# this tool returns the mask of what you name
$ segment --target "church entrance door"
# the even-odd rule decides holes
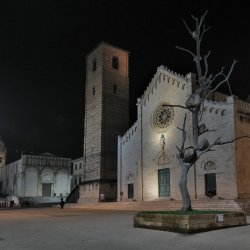
[[[159,193],[159,197],[169,197],[170,195],[170,172],[168,168],[164,169],[160,169],[158,172],[158,177]]]
[[[51,197],[51,184],[44,184],[43,182],[42,187],[42,196],[45,197]]]
[[[206,196],[211,197],[215,196],[217,194],[216,189],[216,174],[214,173],[210,173],[212,174],[205,174],[205,192]]]

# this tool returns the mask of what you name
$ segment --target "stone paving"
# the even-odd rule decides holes
[[[101,249],[110,250],[125,250],[129,249],[144,250],[162,249],[167,250],[179,250],[181,249],[190,250],[250,250],[250,225],[241,227],[219,230],[190,235],[184,235],[176,233],[167,232],[135,228],[133,226],[133,211],[104,211],[77,209],[68,208],[64,209],[56,208],[27,208],[23,209],[0,209],[0,250],[38,250],[42,249],[65,250],[97,250]],[[250,223],[250,217],[248,217],[248,223]]]

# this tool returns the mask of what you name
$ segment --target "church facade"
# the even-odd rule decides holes
[[[118,201],[154,201],[168,199],[180,200],[181,196],[179,188],[180,170],[176,156],[177,148],[181,146],[182,134],[178,128],[182,127],[185,114],[187,115],[187,143],[191,141],[192,127],[192,114],[185,109],[178,107],[172,107],[167,105],[178,105],[185,106],[186,99],[194,91],[195,81],[195,75],[190,73],[185,76],[175,73],[164,66],[160,66],[142,97],[137,100],[137,120],[131,128],[122,136],[118,137],[118,181],[117,185],[118,191]],[[188,178],[188,188],[192,199],[202,199],[210,197],[225,199],[250,198],[250,159],[249,155],[250,141],[247,137],[234,142],[216,147],[215,151],[204,154],[189,171]],[[205,124],[210,131],[206,135],[210,143],[220,137],[222,141],[230,141],[237,137],[250,134],[250,104],[242,101],[234,96],[227,96],[217,93],[213,99],[204,102],[203,113],[200,124]]]

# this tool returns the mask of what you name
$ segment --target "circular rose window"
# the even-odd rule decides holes
[[[152,115],[151,120],[152,127],[158,132],[162,132],[166,130],[168,126],[172,123],[174,116],[174,110],[171,106],[170,108],[166,102],[163,102],[156,107]]]

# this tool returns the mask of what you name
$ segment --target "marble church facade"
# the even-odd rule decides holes
[[[1,192],[11,195],[28,198],[29,197],[36,198],[40,197],[45,198],[52,197],[57,200],[59,196],[60,197],[66,197],[70,192],[71,177],[70,168],[70,159],[68,158],[57,157],[54,155],[47,153],[39,155],[27,155],[23,154],[19,160],[3,166],[0,169],[0,174],[1,178],[2,188]],[[40,198],[39,202],[42,202],[42,199]]]
[[[118,138],[118,193],[117,201],[147,201],[169,199],[181,200],[179,188],[180,169],[176,157],[177,150],[176,146],[180,146],[182,137],[181,132],[176,128],[182,126],[185,113],[187,114],[188,135],[192,133],[192,118],[190,113],[184,109],[167,105],[185,105],[186,98],[194,91],[194,75],[190,73],[185,76],[175,73],[164,66],[160,66],[142,97],[137,100],[137,120],[126,133]],[[216,147],[216,151],[204,154],[189,172],[188,183],[191,199],[202,199],[210,197],[225,199],[250,198],[250,161],[249,157],[250,139],[244,138],[232,143]],[[234,96],[227,96],[217,93],[213,100],[204,101],[203,114],[200,124],[206,124],[207,128],[215,131],[209,133],[208,140],[212,142],[219,137],[224,141],[229,141],[237,137],[250,134],[250,104],[240,100]],[[190,135],[187,140],[191,140]]]

